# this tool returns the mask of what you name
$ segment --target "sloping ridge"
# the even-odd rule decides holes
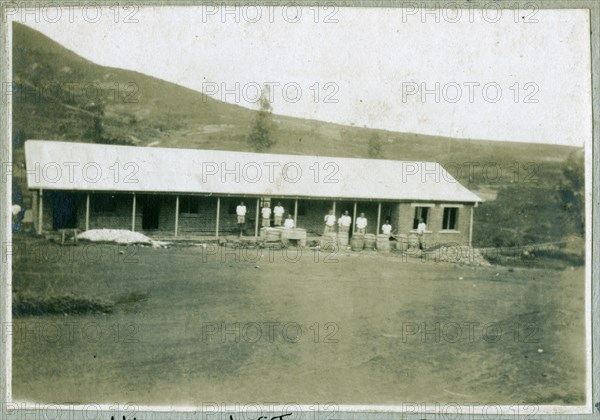
[[[13,78],[17,85],[43,87],[47,84],[92,83],[101,89],[105,99],[106,110],[102,124],[114,137],[133,141],[135,145],[155,144],[159,146],[221,150],[250,151],[246,138],[256,114],[254,110],[216,100],[199,92],[162,80],[132,71],[100,66],[81,57],[38,32],[22,24],[13,23]],[[401,160],[476,161],[491,157],[504,160],[560,160],[574,148],[539,144],[460,139],[347,126],[320,121],[276,115],[273,136],[277,142],[271,151],[278,153],[355,157],[368,157],[368,140],[376,133],[381,136],[385,158]],[[89,115],[82,111],[82,100],[67,107],[60,100],[46,101],[26,95],[13,94],[14,110],[15,147],[28,138],[48,138],[72,141],[92,142],[85,134],[85,130],[91,123]],[[114,85],[119,85],[121,98],[114,99]],[[83,102],[89,102],[89,98],[83,98]]]

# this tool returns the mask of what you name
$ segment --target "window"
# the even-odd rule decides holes
[[[117,204],[115,195],[111,194],[93,194],[91,197],[91,205],[93,212],[102,213],[111,213],[116,211]]]
[[[199,197],[184,196],[179,198],[179,214],[198,214],[200,211],[200,202]]]
[[[423,219],[424,223],[428,225],[428,219],[430,207],[415,207],[415,212],[413,224],[413,229],[417,229],[420,219]]]
[[[445,207],[443,214],[443,221],[442,230],[456,230],[457,221],[458,215],[458,208],[454,207]]]

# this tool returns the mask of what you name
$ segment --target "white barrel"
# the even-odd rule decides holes
[[[339,246],[342,247],[347,247],[349,243],[349,237],[348,232],[339,232],[337,235],[337,241]]]
[[[389,235],[385,234],[378,234],[377,236],[377,240],[376,245],[378,250],[385,252],[391,251],[390,250],[390,244]]]
[[[413,234],[412,234],[408,236],[408,244],[410,249],[418,248],[419,241],[417,235]]]
[[[376,235],[374,234],[365,234],[364,237],[364,245],[365,249],[375,249],[376,243]]]
[[[407,251],[408,249],[409,244],[408,237],[406,234],[400,234],[396,236],[397,241],[396,243],[396,247],[398,251]]]
[[[365,242],[364,240],[364,236],[362,235],[353,235],[350,241],[351,250],[354,251],[361,251],[364,247]]]
[[[321,239],[321,247],[324,248],[328,247],[334,249],[337,244],[337,234],[334,232],[328,232],[323,235]]]

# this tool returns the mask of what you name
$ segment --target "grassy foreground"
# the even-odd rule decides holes
[[[22,315],[13,318],[13,398],[57,403],[126,402],[149,405],[270,402],[288,403],[383,404],[421,403],[538,404],[584,404],[585,355],[584,350],[584,268],[547,269],[542,266],[475,268],[366,253],[343,253],[326,258],[307,249],[296,262],[294,250],[285,258],[278,250],[270,261],[268,252],[258,261],[256,251],[196,247],[146,248],[119,248],[109,244],[58,248],[42,240],[16,238],[13,262],[13,289],[16,296],[76,296],[113,303],[111,313]]]

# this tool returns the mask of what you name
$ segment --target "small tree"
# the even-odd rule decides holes
[[[383,144],[381,139],[378,133],[374,133],[370,138],[368,144],[368,156],[371,158],[380,158],[384,156],[382,150],[383,148]]]
[[[275,143],[272,133],[273,126],[272,115],[272,107],[269,101],[269,89],[267,85],[263,89],[260,100],[259,99],[260,108],[253,127],[247,139],[250,146],[255,152],[263,152],[269,150]]]
[[[85,109],[90,117],[88,121],[88,125],[84,136],[88,138],[96,143],[104,143],[104,127],[103,120],[105,112],[105,108],[103,103],[100,102],[96,103],[92,103],[86,104]]]
[[[562,204],[563,216],[566,218],[565,223],[574,227],[577,233],[582,234],[585,232],[585,180],[584,159],[582,154],[572,153],[564,164],[560,181],[558,187],[558,195]]]

